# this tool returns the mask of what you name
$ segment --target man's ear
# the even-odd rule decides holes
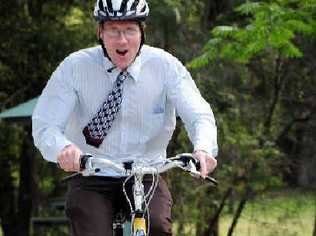
[[[98,39],[101,39],[101,35],[103,24],[101,24],[101,23],[97,25],[96,30],[96,35]]]

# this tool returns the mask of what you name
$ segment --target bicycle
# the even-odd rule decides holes
[[[113,225],[113,236],[120,236],[128,235],[135,236],[149,236],[150,221],[149,218],[149,204],[154,194],[158,184],[159,177],[159,173],[162,173],[174,168],[179,168],[197,178],[202,178],[202,177],[199,171],[199,162],[192,154],[186,153],[182,153],[166,160],[160,164],[151,165],[142,161],[135,161],[125,162],[121,165],[113,162],[107,159],[99,158],[95,158],[91,155],[87,154],[83,155],[80,160],[80,169],[79,173],[83,176],[93,176],[105,169],[111,169],[126,177],[122,187],[125,196],[130,208],[131,214],[130,232],[124,231],[124,227],[126,223],[126,219],[120,214],[116,215]],[[143,179],[145,175],[152,175],[152,184],[146,194],[144,191]],[[134,176],[134,180],[132,188],[134,202],[132,203],[126,191],[126,184]],[[213,178],[208,176],[204,179],[213,184],[211,185],[217,186],[217,181]]]

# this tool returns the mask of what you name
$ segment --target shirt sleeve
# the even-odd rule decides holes
[[[65,137],[64,133],[67,122],[75,106],[77,100],[77,96],[73,84],[73,69],[70,60],[66,58],[57,68],[51,77],[38,100],[38,101],[32,116],[32,133],[35,146],[38,148],[45,159],[52,162],[57,162],[57,156],[62,149],[67,145],[72,143]]]
[[[194,150],[204,150],[214,157],[216,157],[218,153],[217,136],[217,129],[214,116],[210,106],[201,95],[190,74],[180,61],[173,57],[171,57],[167,67],[167,84],[167,98],[171,100],[175,106],[177,112],[183,121],[184,123],[190,139],[194,147]]]

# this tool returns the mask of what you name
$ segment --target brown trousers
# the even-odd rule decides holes
[[[113,236],[112,228],[113,218],[116,212],[122,209],[129,215],[130,210],[122,189],[122,184],[125,178],[97,177],[87,177],[77,176],[69,180],[68,185],[68,190],[66,196],[66,214],[69,219],[71,227],[71,236]],[[150,236],[172,236],[171,207],[172,209],[172,198],[165,181],[160,177],[159,183],[153,198],[149,206],[150,220]],[[145,192],[147,192],[151,184],[151,178],[145,178],[144,180]],[[128,194],[131,194],[131,184],[127,184]]]

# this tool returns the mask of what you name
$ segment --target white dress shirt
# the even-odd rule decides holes
[[[97,157],[107,158],[118,163],[128,160],[142,159],[152,162],[159,162],[166,158],[166,149],[175,127],[176,119],[175,110],[184,122],[185,126],[195,150],[204,150],[214,157],[217,155],[217,132],[214,117],[210,106],[201,96],[189,73],[179,60],[163,50],[144,45],[141,50],[140,54],[127,69],[131,76],[124,82],[123,97],[121,108],[108,134],[98,148],[86,144],[82,131],[96,113],[107,97],[120,71],[116,68],[109,72],[113,65],[104,55],[100,46],[81,50],[70,55],[60,64],[49,80],[40,97],[32,116],[33,136],[35,144],[39,149],[46,160],[56,162],[57,156],[64,147],[72,143],[78,146],[83,153],[89,153]],[[104,175],[116,175],[110,171]]]

